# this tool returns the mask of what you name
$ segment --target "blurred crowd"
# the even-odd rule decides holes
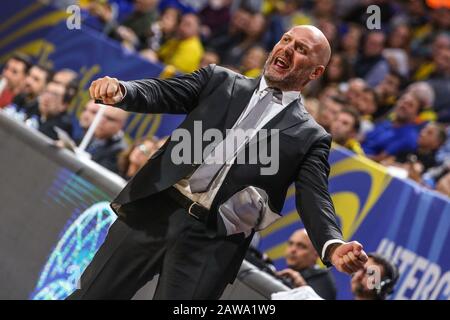
[[[410,179],[450,196],[450,39],[450,9],[448,1],[410,0],[395,1],[379,0],[234,0],[76,0],[83,7],[83,23],[103,33],[151,62],[164,64],[173,74],[190,72],[212,63],[222,65],[250,77],[261,76],[267,56],[286,30],[298,24],[314,24],[322,30],[332,46],[332,58],[323,77],[311,83],[302,93],[307,110],[333,137],[334,142],[357,154],[367,157],[389,168],[393,174]],[[87,103],[80,117],[75,119],[68,112],[68,106],[78,89],[78,74],[71,69],[52,70],[46,65],[33,63],[21,53],[14,53],[3,66],[0,81],[0,108],[57,141],[62,136],[55,127],[62,129],[79,145],[100,107],[91,100]],[[129,144],[122,133],[127,120],[127,114],[119,109],[106,108],[86,150],[94,160],[128,180],[162,144],[166,140],[152,137]],[[368,29],[368,5],[377,5],[380,10],[380,29]],[[72,1],[55,1],[56,4],[66,5]]]

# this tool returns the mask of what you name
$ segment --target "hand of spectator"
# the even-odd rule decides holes
[[[330,259],[331,263],[335,266],[338,271],[343,272],[348,274],[352,274],[363,268],[368,259],[367,255],[364,251],[362,245],[356,241],[346,243],[342,244],[333,244],[330,253],[331,258]]]
[[[418,161],[419,162],[411,163],[409,164],[408,169],[408,174],[409,178],[415,181],[420,183],[422,179],[421,180],[421,176],[424,170],[424,167],[422,163]]]
[[[123,100],[124,94],[122,86],[119,83],[118,79],[107,77],[100,78],[92,82],[89,89],[90,95],[93,99],[97,100],[101,100],[103,104],[113,105]]]
[[[119,26],[116,31],[122,40],[130,44],[135,45],[139,42],[139,40],[137,36],[133,30],[127,27],[123,26]]]
[[[297,288],[297,287],[306,286],[307,284],[303,277],[302,277],[300,273],[292,269],[288,268],[275,273],[279,276],[282,277],[286,277],[292,280],[293,285]]]
[[[88,6],[87,8],[90,13],[95,16],[96,16],[105,22],[109,22],[113,20],[113,16],[112,11],[110,6],[101,3],[95,2],[91,2]]]

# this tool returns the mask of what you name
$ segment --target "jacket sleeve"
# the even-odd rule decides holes
[[[125,89],[125,95],[122,101],[113,106],[121,108],[127,111],[141,113],[158,113],[187,114],[195,108],[198,102],[201,93],[211,79],[215,65],[210,65],[192,73],[169,79],[149,79],[130,81],[121,81],[120,83]]]
[[[322,250],[326,243],[331,240],[343,240],[341,231],[338,225],[333,204],[328,189],[328,177],[330,169],[328,158],[331,142],[331,136],[326,134],[316,141],[312,146],[306,155],[301,165],[295,182],[296,192],[296,205],[302,221],[315,248],[325,265],[330,266],[329,261],[322,254]]]

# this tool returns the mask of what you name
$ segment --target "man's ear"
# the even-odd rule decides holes
[[[310,73],[310,77],[309,75],[310,80],[314,80],[319,78],[324,72],[325,71],[325,67],[322,65],[319,66],[315,67],[315,68],[311,74]]]

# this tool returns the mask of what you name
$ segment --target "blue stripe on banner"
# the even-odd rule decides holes
[[[429,260],[437,263],[439,259],[442,249],[445,244],[445,240],[448,234],[450,226],[450,203],[447,203],[441,213],[441,217],[437,225],[437,229],[434,233],[434,238],[433,238],[428,257]]]
[[[393,215],[393,219],[388,230],[387,234],[387,238],[394,240],[396,235],[397,235],[405,212],[406,212],[406,208],[409,202],[412,189],[408,185],[405,189],[404,187],[401,193],[399,200],[396,207],[393,211],[395,214]]]
[[[414,221],[410,232],[409,237],[407,244],[407,248],[413,251],[417,250],[417,246],[418,246],[425,223],[427,217],[430,211],[429,208],[432,203],[433,197],[430,192],[423,192],[420,197],[416,211]]]

